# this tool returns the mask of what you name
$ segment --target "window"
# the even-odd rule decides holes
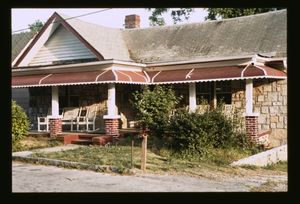
[[[217,81],[216,84],[216,92],[217,102],[219,102],[223,97],[223,101],[227,104],[231,104],[231,81]]]
[[[216,92],[217,104],[223,97],[223,101],[227,104],[231,104],[231,81],[218,81],[216,82],[204,82],[196,83],[196,96],[197,100],[200,100],[201,98],[202,97],[208,101],[208,103],[210,103],[214,96],[212,95],[214,94],[212,90],[211,92],[211,88],[213,87],[214,83],[216,83]]]
[[[61,109],[65,107],[78,107],[79,105],[79,91],[78,86],[59,86],[59,108]]]
[[[210,82],[203,82],[201,83],[196,83],[196,95],[197,101],[198,99],[200,103],[201,101],[200,102],[201,97],[202,97],[208,101],[208,103],[210,103],[211,95],[210,97],[211,93],[210,95],[211,86]]]

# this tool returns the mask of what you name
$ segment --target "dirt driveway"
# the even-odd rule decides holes
[[[12,162],[12,191],[15,192],[227,192],[272,191],[287,191],[287,173],[281,172],[271,175],[273,171],[263,170],[256,171],[245,169],[238,169],[241,174],[234,176],[232,172],[205,172],[200,176],[192,175],[184,172],[178,173],[153,172],[149,171],[145,172],[138,171],[133,175],[123,175],[103,173],[70,169],[65,169],[52,166],[46,166],[29,164],[17,162]]]

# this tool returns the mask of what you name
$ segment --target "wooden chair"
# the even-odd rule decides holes
[[[77,117],[77,122],[76,120],[77,127],[77,131],[79,131],[79,125],[86,125],[86,131],[90,130],[89,129],[89,125],[93,125],[93,127],[92,131],[95,131],[95,121],[97,113],[97,106],[91,106],[93,107],[88,107],[86,112],[85,116],[81,116]]]
[[[76,124],[77,123],[76,119],[81,113],[82,107],[78,108],[80,107],[65,107],[63,110],[62,126],[63,125],[71,125],[71,131],[73,131],[73,124]]]
[[[45,117],[37,117],[38,125],[38,131],[42,131],[40,129],[41,124],[43,126],[46,126],[46,130],[45,128],[44,131],[49,131],[49,120],[48,116],[52,114],[52,108],[48,108],[47,116]]]

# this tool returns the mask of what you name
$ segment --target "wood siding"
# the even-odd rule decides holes
[[[41,65],[52,64],[53,61],[72,60],[80,59],[97,58],[85,45],[81,42],[70,32],[62,25],[59,25],[57,28],[49,38],[29,64],[32,66],[37,65]]]

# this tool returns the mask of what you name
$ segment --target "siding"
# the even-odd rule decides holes
[[[52,64],[53,61],[70,60],[80,59],[97,58],[85,45],[81,42],[70,32],[62,25],[59,25],[47,41],[41,48],[36,55],[29,64],[31,66],[35,65],[39,65]]]

